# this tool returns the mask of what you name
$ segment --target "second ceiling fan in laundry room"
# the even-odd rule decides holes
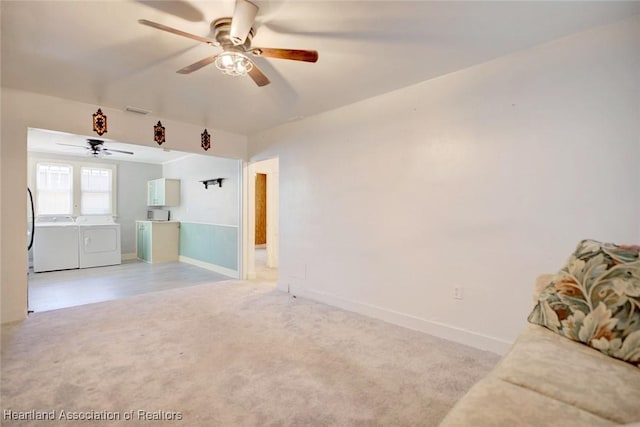
[[[73,144],[62,143],[58,142],[57,145],[69,146],[83,148],[89,150],[89,154],[94,157],[100,157],[106,155],[110,155],[115,152],[124,154],[133,155],[134,153],[130,151],[115,149],[108,148],[104,146],[104,141],[99,139],[87,138],[86,141],[86,146],[84,146]]]
[[[256,33],[253,26],[259,7],[248,0],[236,0],[233,16],[219,18],[211,22],[214,39],[193,34],[155,22],[143,19],[137,21],[141,24],[177,35],[189,38],[212,46],[221,48],[222,52],[202,59],[177,71],[181,74],[189,74],[207,65],[214,63],[219,70],[226,74],[239,76],[248,74],[258,86],[269,85],[270,81],[248,55],[315,63],[318,59],[318,51],[312,50],[252,47],[252,40]]]

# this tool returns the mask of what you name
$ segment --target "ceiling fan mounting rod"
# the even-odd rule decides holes
[[[225,50],[232,50],[231,47],[236,47],[238,52],[243,50],[238,50],[244,48],[244,50],[250,49],[252,39],[255,35],[255,29],[251,27],[244,42],[238,45],[234,44],[231,35],[231,29],[232,17],[223,17],[215,20],[210,25],[216,40]]]

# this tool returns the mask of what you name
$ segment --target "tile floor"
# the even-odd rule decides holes
[[[150,264],[136,260],[127,260],[120,265],[39,273],[29,272],[29,310],[35,312],[45,311],[116,299],[163,290],[191,286],[211,282],[227,280],[232,278],[215,272],[184,263],[168,263]],[[256,280],[272,282],[277,281],[279,270],[267,267],[266,248],[256,248],[255,262]]]
[[[110,300],[162,290],[191,286],[204,283],[227,280],[231,278],[215,272],[188,264],[176,262],[172,263],[150,264],[136,260],[127,260],[120,265],[40,273],[29,272],[29,310],[38,312]]]

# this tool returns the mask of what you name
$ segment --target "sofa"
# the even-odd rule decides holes
[[[640,365],[612,357],[593,347],[571,339],[542,325],[530,323],[525,327],[508,352],[489,375],[474,385],[452,409],[441,423],[439,427],[528,426],[612,426],[623,425],[640,427]],[[537,304],[548,297],[541,297],[553,281],[560,281],[557,274],[540,276],[537,280],[534,300]],[[638,287],[637,272],[639,262],[636,258],[632,273],[624,272],[632,285]],[[640,350],[634,348],[634,359]],[[640,327],[633,321],[635,331]]]

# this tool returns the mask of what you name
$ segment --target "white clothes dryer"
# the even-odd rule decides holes
[[[121,264],[121,245],[120,224],[114,222],[112,216],[80,216],[75,219],[79,229],[78,236],[79,264],[79,268],[84,268],[113,265]]]

